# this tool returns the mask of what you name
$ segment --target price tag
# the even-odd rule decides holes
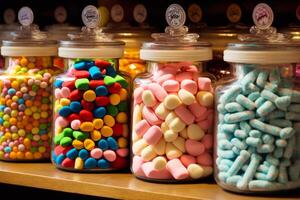
[[[169,25],[170,26],[176,29],[177,29],[183,26],[185,22],[186,18],[186,15],[184,9],[178,4],[172,4],[167,8],[166,13],[166,20]]]
[[[240,21],[242,15],[242,11],[239,5],[234,3],[232,4],[230,4],[227,9],[226,13],[228,20],[232,23],[236,23]]]
[[[201,21],[202,17],[202,11],[201,7],[197,4],[193,4],[189,5],[189,6],[187,11],[189,20],[193,22],[194,23],[199,23]]]
[[[133,16],[136,22],[140,23],[140,24],[144,22],[146,20],[147,16],[147,11],[146,7],[142,4],[137,4],[134,8],[133,12]]]
[[[123,7],[119,4],[115,4],[111,9],[111,18],[112,18],[114,22],[121,22],[123,20],[124,16],[124,11]]]
[[[65,7],[61,6],[59,6],[55,9],[54,14],[54,16],[57,22],[60,23],[64,23],[66,21],[67,17],[67,9],[66,11]]]
[[[25,26],[29,26],[33,23],[34,17],[32,10],[28,7],[23,7],[19,10],[18,15],[18,19],[21,25]]]
[[[98,10],[95,6],[89,5],[85,7],[82,12],[82,20],[86,27],[91,28],[95,28],[99,26],[100,16]]]
[[[274,17],[273,11],[272,11],[271,7],[264,3],[260,3],[254,8],[252,16],[253,18],[254,24],[260,29],[267,29],[272,25]]]
[[[9,8],[5,10],[3,14],[4,22],[7,24],[12,24],[14,23],[16,19],[16,15],[14,10],[10,8]]]

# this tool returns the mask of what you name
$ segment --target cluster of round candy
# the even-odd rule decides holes
[[[63,75],[57,78],[55,82],[55,126],[54,147],[52,157],[53,162],[59,167],[69,169],[83,170],[104,169],[121,169],[127,166],[128,162],[128,120],[129,98],[127,89],[128,87],[128,81],[122,76],[117,73],[112,64],[114,63],[103,60],[79,60],[69,61],[71,67],[67,76]]]
[[[9,59],[9,66],[8,71],[0,76],[1,91],[0,100],[0,159],[7,160],[36,160],[49,159],[50,154],[52,111],[52,76],[61,72],[60,69],[52,67],[52,61],[51,57],[15,57]]]
[[[213,101],[213,91],[210,78],[199,77],[199,72],[197,67],[188,62],[186,63],[167,63],[157,65],[158,69],[151,78],[141,79],[137,79],[138,86],[134,91],[133,130],[132,137],[133,142],[132,146],[133,154],[132,171],[137,176],[152,179],[164,179],[187,180],[196,179],[210,175],[212,172],[212,147]]]
[[[263,69],[244,66],[244,75],[242,79],[235,84],[224,89],[220,89],[220,98],[218,102],[217,152],[217,178],[221,181],[222,185],[226,185],[237,188],[240,190],[275,190],[281,188],[286,188],[295,184],[299,184],[300,176],[300,153],[299,148],[300,142],[299,138],[300,128],[300,92],[292,89],[290,78],[285,76],[284,67],[275,67],[267,69]]]

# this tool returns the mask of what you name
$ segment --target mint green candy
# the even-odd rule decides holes
[[[89,80],[87,78],[83,78],[81,79],[77,79],[75,83],[76,88],[80,90],[88,90],[89,88]]]
[[[88,134],[84,133],[80,131],[73,131],[73,137],[77,139],[77,140],[81,140],[81,141],[87,138],[88,138]]]
[[[54,137],[54,142],[56,145],[60,144],[61,139],[64,137],[63,134],[59,134]]]
[[[116,81],[113,77],[107,76],[105,76],[104,81],[105,84],[107,85],[111,85],[115,83]]]
[[[123,88],[127,88],[128,87],[128,83],[126,79],[119,75],[115,75],[117,76],[114,78],[116,82],[120,83]]]
[[[72,137],[73,129],[69,128],[65,128],[64,130],[63,128],[63,133],[62,133],[64,137]]]
[[[64,147],[67,146],[71,145],[72,143],[72,138],[68,137],[63,137],[60,141],[60,145]]]
[[[119,112],[117,107],[110,104],[110,105],[107,106],[107,114],[111,115],[111,116],[115,117],[118,113]]]

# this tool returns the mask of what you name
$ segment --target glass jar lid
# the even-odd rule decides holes
[[[184,10],[180,5],[176,4],[172,4],[167,8],[166,15],[166,19],[169,26],[165,28],[165,33],[153,33],[152,36],[155,40],[152,42],[144,42],[141,51],[140,50],[141,59],[153,61],[203,61],[212,59],[212,51],[210,43],[197,40],[199,39],[199,35],[195,33],[188,33],[188,28],[184,25],[186,18]]]
[[[280,33],[279,34],[274,27],[270,27],[273,21],[273,11],[267,4],[261,3],[254,8],[253,13],[253,18],[255,26],[251,27],[250,34],[238,35],[240,42],[228,44],[227,48],[224,52],[224,61],[239,63],[260,64],[274,64],[293,63],[300,62],[300,48],[299,44],[293,43],[289,35]]]
[[[12,40],[4,40],[1,48],[1,52],[3,56],[53,56],[57,55],[57,45],[56,41],[52,40],[47,40],[47,34],[40,31],[37,25],[32,24],[34,17],[32,10],[28,7],[22,7],[18,13],[18,19],[21,25],[20,30],[12,33]]]
[[[69,40],[60,41],[59,54],[60,57],[71,58],[93,58],[97,57],[106,58],[118,58],[122,57],[125,43],[121,41],[113,40],[111,34],[103,33],[102,29],[98,28],[100,19],[100,16],[96,7],[90,5],[86,6],[82,12],[82,19],[85,26],[83,27],[81,32],[77,33],[68,34]]]

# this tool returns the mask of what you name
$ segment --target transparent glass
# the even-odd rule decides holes
[[[125,48],[123,57],[121,59],[120,57],[119,64],[120,70],[126,72],[130,74],[132,78],[137,77],[135,76],[146,71],[146,65],[145,61],[141,60],[140,59],[140,48],[138,47],[134,48]]]
[[[129,132],[128,128],[129,120],[129,89],[130,77],[118,71],[118,59],[103,59],[99,58],[91,59],[82,58],[74,59],[65,59],[65,64],[68,68],[67,72],[61,75],[56,77],[54,84],[54,117],[52,153],[52,162],[57,168],[70,171],[86,172],[120,170],[129,166],[129,146],[128,142]]]
[[[232,64],[236,71],[236,79],[230,81],[217,87],[216,89],[215,150],[214,176],[218,184],[223,188],[234,192],[247,193],[269,192],[293,189],[300,187],[300,122],[300,96],[299,79],[297,77],[295,64],[273,64],[267,65],[234,63]]]
[[[31,57],[20,56],[16,57],[5,57],[6,61],[6,69],[0,76],[0,160],[11,161],[37,161],[50,160],[51,135],[52,113],[52,88],[53,76],[61,72],[61,69],[53,66],[53,57],[48,56],[40,57]]]
[[[213,162],[212,158],[213,128],[213,106],[214,97],[211,79],[207,78],[206,74],[202,72],[203,62],[190,62],[149,62],[147,68],[147,72],[139,75],[135,79],[133,84],[132,121],[132,160],[131,169],[134,175],[139,178],[144,180],[160,182],[181,182],[199,180],[212,174],[212,168]]]

